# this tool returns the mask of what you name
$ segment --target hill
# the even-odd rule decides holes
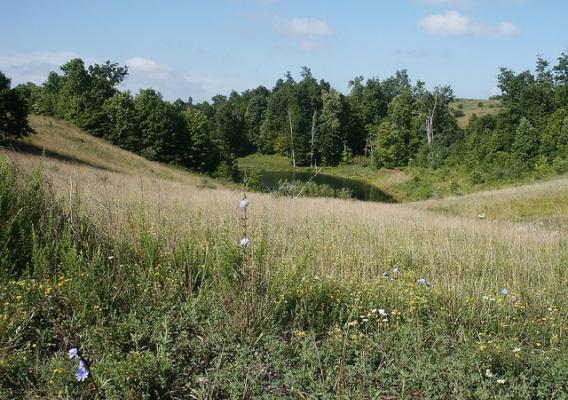
[[[465,128],[469,122],[469,121],[474,113],[479,117],[499,112],[501,105],[500,100],[474,99],[464,99],[458,98],[451,103],[450,106],[455,115],[460,127]]]
[[[31,123],[38,133],[24,142],[35,154],[5,153],[27,172],[41,163],[58,201],[42,188],[43,179],[16,171],[4,159],[0,165],[0,186],[5,206],[0,207],[4,248],[0,248],[3,276],[0,287],[0,398],[58,397],[65,393],[72,398],[142,398],[150,394],[157,398],[309,398],[314,396],[332,398],[472,398],[551,398],[566,394],[568,303],[566,294],[568,249],[565,229],[568,179],[418,203],[386,204],[334,199],[277,197],[249,192],[246,211],[238,206],[243,193],[221,187],[203,188],[201,177],[139,158],[89,136],[69,124],[33,116]],[[84,383],[73,379],[77,361],[68,359],[67,352],[77,347],[91,374]],[[38,157],[45,145],[47,158]]]
[[[189,183],[199,182],[200,178],[181,169],[168,165],[150,161],[142,157],[114,146],[106,141],[82,131],[72,124],[65,121],[47,117],[30,115],[30,124],[37,133],[12,143],[15,152],[10,152],[13,158],[23,165],[37,165],[40,161],[44,163],[47,170],[54,172],[56,176],[66,173],[73,175],[78,171],[94,173],[99,176],[106,174],[116,174],[136,177],[137,176],[162,180]]]

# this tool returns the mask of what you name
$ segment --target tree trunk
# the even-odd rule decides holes
[[[293,134],[292,117],[290,108],[288,108],[288,115],[290,130],[291,148],[291,152],[293,164],[293,167],[296,168],[296,164],[294,147]]]
[[[312,117],[311,138],[310,162],[310,164],[313,168],[314,164],[314,148],[315,140],[316,126],[317,114],[317,110],[316,111],[315,109]]]
[[[438,100],[437,96],[435,96],[435,100],[433,108],[431,113],[426,119],[426,127],[427,141],[429,146],[432,144],[433,140],[434,118],[435,113],[437,105],[437,100]]]

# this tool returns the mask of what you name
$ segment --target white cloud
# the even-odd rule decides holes
[[[468,17],[456,11],[447,11],[447,13],[431,15],[423,18],[418,21],[418,26],[429,34],[445,36],[458,36],[467,35],[490,36],[516,36],[521,33],[516,26],[510,22],[505,21],[495,25],[490,25],[473,21]]]
[[[127,89],[136,92],[142,88],[152,88],[162,93],[166,99],[173,100],[177,98],[186,99],[190,96],[199,101],[210,99],[215,93],[228,94],[232,89],[243,90],[247,87],[246,83],[236,79],[191,75],[146,57],[135,57],[125,60],[130,72],[120,87],[123,90]],[[50,71],[61,73],[60,66],[73,58],[82,58],[86,65],[102,62],[93,58],[81,56],[73,52],[35,52],[3,56],[0,55],[0,70],[10,78],[13,85],[30,81],[39,84],[45,82]]]
[[[170,70],[170,68],[164,65],[159,64],[153,60],[141,57],[134,57],[126,60],[126,64],[130,71],[137,71],[147,73],[156,73],[165,72]]]
[[[228,78],[218,78],[207,76],[200,76],[188,74],[180,70],[145,57],[133,57],[125,61],[129,69],[129,74],[126,78],[122,86],[136,93],[139,89],[146,88],[152,88],[162,93],[166,99],[173,100],[179,98],[186,99],[191,96],[194,100],[199,101],[207,100],[217,94],[227,94],[232,90],[244,90],[246,85],[240,80]]]
[[[285,35],[301,39],[296,45],[300,47],[301,49],[310,51],[322,49],[327,45],[320,40],[325,37],[333,34],[334,30],[331,25],[321,19],[313,18],[301,18],[299,17],[289,18],[281,16],[273,17],[273,28],[275,32]]]
[[[39,84],[44,82],[51,71],[59,71],[59,67],[71,59],[79,56],[72,52],[34,52],[32,53],[23,53],[5,56],[0,56],[0,70],[4,72],[11,79],[14,85],[19,83],[32,82]]]
[[[322,20],[314,18],[300,18],[296,17],[292,18],[280,17],[275,18],[273,27],[277,32],[294,36],[327,36],[333,33],[332,27],[326,22]]]

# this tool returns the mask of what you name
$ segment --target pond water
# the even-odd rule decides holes
[[[375,186],[362,181],[322,174],[319,174],[311,181],[320,185],[326,184],[336,190],[344,188],[349,189],[352,193],[353,198],[364,201],[388,202],[390,203],[395,202],[392,197]],[[314,173],[308,172],[284,171],[261,171],[258,176],[259,182],[265,189],[270,191],[276,189],[280,181],[286,180],[290,181],[297,180],[304,182],[310,181]]]

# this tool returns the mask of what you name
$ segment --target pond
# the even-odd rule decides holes
[[[319,185],[327,185],[336,190],[346,188],[352,192],[352,197],[359,200],[366,201],[386,202],[391,203],[396,202],[392,197],[375,186],[362,181],[346,178],[322,174],[320,173],[311,181]],[[268,191],[272,191],[278,187],[280,181],[296,181],[308,182],[312,178],[314,174],[310,172],[288,171],[261,171],[258,175],[259,184]]]

